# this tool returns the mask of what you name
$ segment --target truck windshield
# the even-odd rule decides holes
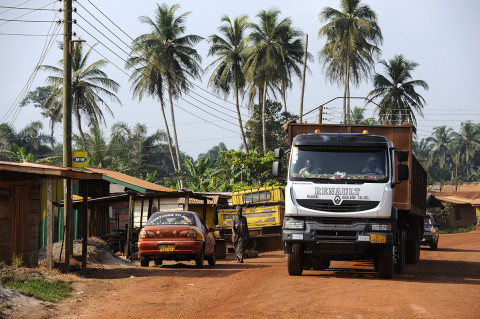
[[[294,146],[291,153],[289,175],[291,180],[307,180],[354,181],[383,182],[387,180],[389,171],[387,151],[385,148],[359,147],[340,147],[298,146]]]

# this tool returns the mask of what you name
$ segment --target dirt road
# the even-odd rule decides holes
[[[259,258],[249,259],[243,264],[236,264],[233,259],[218,261],[216,266],[195,269],[193,263],[174,264],[147,268],[127,267],[96,269],[83,280],[75,284],[74,297],[63,302],[44,316],[53,318],[266,318],[471,318],[480,318],[480,230],[465,234],[441,235],[438,251],[421,248],[421,261],[415,265],[407,265],[404,273],[389,280],[379,279],[370,262],[332,262],[330,270],[324,271],[305,271],[302,277],[288,277],[284,256],[281,251],[261,254]]]

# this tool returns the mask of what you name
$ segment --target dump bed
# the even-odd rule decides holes
[[[383,136],[393,142],[394,146],[403,151],[408,151],[408,160],[409,172],[409,177],[408,181],[404,181],[394,187],[394,206],[403,211],[408,211],[413,214],[425,216],[426,203],[427,173],[413,155],[412,148],[414,127],[410,125],[394,126],[396,125],[382,125],[330,124],[311,124],[289,123],[287,130],[289,146],[296,135],[303,134],[314,133],[316,129],[320,129],[320,133],[362,133],[365,129],[371,134]],[[397,175],[396,180],[398,181]]]

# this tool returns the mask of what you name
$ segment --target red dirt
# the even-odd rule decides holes
[[[244,264],[235,263],[231,255],[213,267],[206,266],[202,269],[195,269],[193,263],[170,263],[161,267],[151,265],[148,269],[137,267],[105,267],[90,269],[87,278],[75,283],[74,297],[60,303],[57,307],[36,313],[37,317],[58,318],[185,318],[189,315],[198,318],[387,318],[480,318],[480,230],[464,234],[441,235],[437,252],[422,247],[420,262],[415,265],[406,265],[405,272],[389,280],[379,278],[371,262],[348,262],[332,261],[329,271],[305,271],[301,277],[288,277],[286,262],[281,251],[260,254],[259,258],[247,259]]]

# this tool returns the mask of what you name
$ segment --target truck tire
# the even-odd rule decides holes
[[[384,248],[386,249],[380,249],[378,254],[378,269],[380,277],[383,278],[389,279],[393,277],[393,256],[390,254],[386,254],[388,248]]]
[[[405,247],[406,241],[405,243],[405,238],[406,234],[403,230],[400,234],[400,238],[399,243],[396,248],[396,257],[394,267],[394,272],[400,274],[404,272],[405,264],[405,255],[406,251]]]
[[[301,245],[299,244],[293,244],[292,250],[292,254],[287,254],[287,260],[288,272],[290,276],[301,276],[303,271],[303,249]]]
[[[406,264],[414,264],[416,263],[417,255],[416,242],[411,240],[407,240],[405,244],[405,258]]]
[[[329,268],[330,266],[330,260],[328,259],[322,258],[315,256],[313,257],[312,258],[312,268],[315,270],[324,270]]]

